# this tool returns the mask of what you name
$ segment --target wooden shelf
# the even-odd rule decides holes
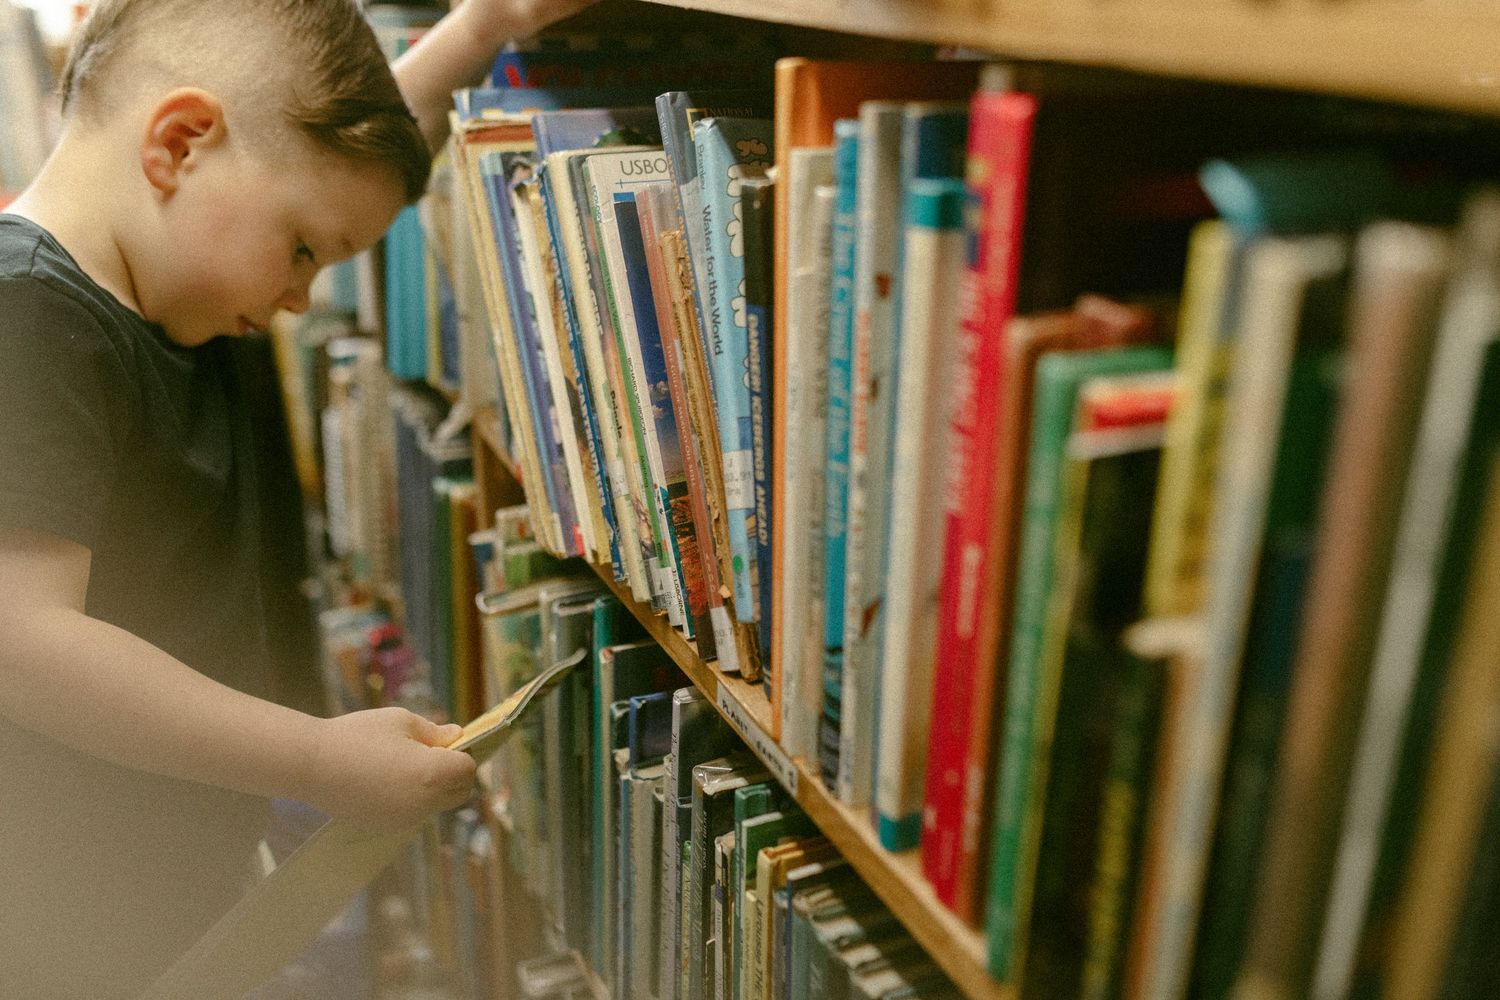
[[[869,811],[850,809],[823,786],[815,767],[800,759],[790,760],[771,737],[771,706],[761,686],[721,672],[701,659],[694,645],[658,614],[634,600],[628,588],[614,580],[609,567],[591,567],[622,604],[629,609],[690,680],[713,703],[786,788],[819,828],[966,996],[974,1000],[1016,1000],[1015,990],[988,977],[984,933],[964,923],[937,899],[921,872],[917,851],[893,854],[879,845]],[[491,453],[502,467],[515,470],[515,463],[498,448],[498,428],[493,411],[480,411],[474,420],[475,443]]]
[[[1166,75],[1331,93],[1491,115],[1500,114],[1500,63],[1495,42],[1500,36],[1500,12],[1461,0],[1427,3],[1404,0],[1349,0],[1339,3],[1237,0],[822,0],[652,0],[667,5],[784,24],[922,42],[959,45],[1008,56],[1112,66]]]

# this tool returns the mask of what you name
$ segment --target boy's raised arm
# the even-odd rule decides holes
[[[399,829],[434,811],[461,805],[473,786],[474,762],[467,754],[440,748],[457,738],[458,726],[438,726],[402,709],[380,709],[323,720],[238,692],[201,674],[146,641],[84,613],[91,555],[86,547],[54,536],[0,530],[0,665],[0,717],[119,766],[264,796],[297,798],[335,816],[380,829]]]
[[[448,129],[447,111],[451,106],[451,91],[480,82],[499,48],[509,40],[527,36],[590,5],[595,0],[465,0],[392,65],[396,80],[429,145],[435,150],[444,142]]]

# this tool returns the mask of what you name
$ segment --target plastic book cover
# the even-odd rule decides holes
[[[713,377],[724,478],[733,573],[734,611],[741,622],[754,622],[758,607],[756,599],[757,573],[751,539],[754,534],[753,432],[751,426],[748,378],[748,342],[744,304],[744,249],[742,225],[737,209],[740,178],[763,175],[771,163],[771,124],[768,120],[726,119],[703,120],[693,126],[704,196],[703,226],[706,255],[706,288],[702,297],[706,326],[702,333]]]
[[[741,212],[744,228],[746,276],[745,288],[755,499],[756,549],[757,561],[767,574],[773,564],[774,526],[771,504],[772,414],[775,403],[770,394],[773,284],[771,273],[775,182],[768,178],[749,178],[741,183]],[[758,587],[758,622],[759,652],[763,668],[769,664],[774,585]],[[769,688],[771,682],[769,669],[762,669],[762,682]]]

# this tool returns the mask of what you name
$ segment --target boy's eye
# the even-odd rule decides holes
[[[300,259],[304,259],[309,262],[316,264],[316,258],[311,248],[299,240],[295,250],[294,256]]]

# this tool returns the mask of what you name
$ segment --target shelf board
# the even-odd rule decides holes
[[[1422,3],[1411,0],[1364,0],[1335,4],[1292,0],[1275,4],[1228,0],[888,0],[650,0],[665,5],[791,25],[913,41],[965,46],[1012,57],[1106,65],[1166,75],[1348,95],[1491,115],[1500,114],[1500,66],[1493,41],[1500,36],[1500,13],[1456,0],[1445,3]]]

